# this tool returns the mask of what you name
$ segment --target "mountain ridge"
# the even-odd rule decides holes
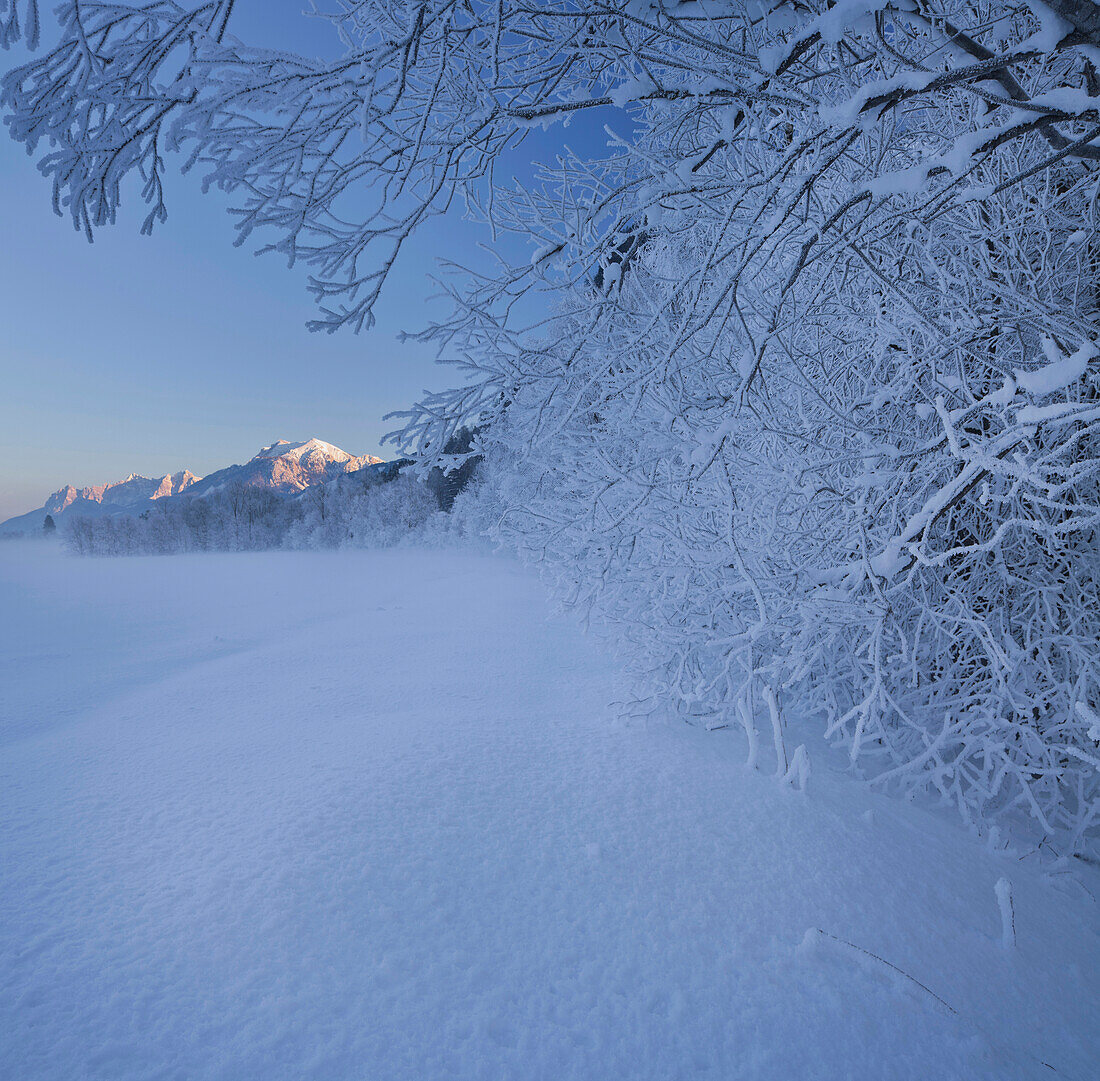
[[[201,478],[186,469],[158,478],[152,478],[133,473],[122,481],[84,487],[79,489],[72,485],[66,485],[48,497],[43,507],[44,512],[52,514],[63,513],[68,507],[80,501],[123,506],[179,494]]]
[[[285,494],[304,490],[311,486],[384,460],[371,455],[353,455],[334,445],[314,437],[295,444],[281,438],[262,448],[247,463],[231,465],[201,478],[187,469],[152,478],[131,472],[124,480],[78,488],[69,484],[50,494],[41,507],[0,522],[0,533],[38,533],[48,514],[58,524],[67,517],[141,513],[158,500],[187,496],[199,499],[234,484],[261,487]]]

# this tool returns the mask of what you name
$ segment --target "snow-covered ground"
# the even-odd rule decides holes
[[[0,1077],[15,1079],[318,1079],[715,1079],[1096,1078],[1100,1071],[1100,953],[1094,872],[1045,876],[1037,861],[991,854],[947,820],[871,793],[816,760],[806,794],[744,769],[739,735],[616,723],[614,665],[569,622],[551,617],[540,585],[510,562],[469,555],[405,551],[71,560],[44,544],[3,544],[0,563]],[[1012,882],[1019,947],[1004,950],[994,887],[1002,875]]]

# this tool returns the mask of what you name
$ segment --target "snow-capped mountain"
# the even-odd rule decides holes
[[[144,477],[131,473],[124,481],[77,489],[69,485],[52,494],[47,500],[43,508],[46,513],[56,515],[77,504],[92,503],[110,506],[127,507],[164,497],[179,494],[201,479],[186,469],[157,479]]]
[[[297,443],[280,440],[263,448],[244,465],[233,465],[201,478],[186,470],[156,478],[143,477],[132,473],[124,481],[81,488],[68,485],[49,496],[41,508],[0,523],[0,533],[38,533],[48,513],[58,525],[63,518],[79,516],[95,517],[112,514],[138,514],[155,500],[180,496],[201,497],[234,484],[265,487],[283,493],[290,493],[382,461],[370,455],[356,456],[316,438]]]
[[[232,484],[260,485],[282,493],[300,491],[313,485],[382,461],[370,455],[356,456],[321,440],[315,438],[295,444],[282,439],[262,449],[247,463],[228,467],[211,474],[195,484],[188,493],[193,496],[203,496]]]

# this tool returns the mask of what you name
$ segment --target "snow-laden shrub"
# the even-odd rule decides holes
[[[483,405],[501,392],[487,444],[498,464],[512,462],[497,533],[555,574],[564,595],[621,628],[647,703],[714,724],[752,725],[776,708],[811,718],[877,783],[937,792],[973,824],[1024,814],[1070,850],[1094,845],[1100,820],[1100,350],[1094,342],[1098,237],[1096,153],[1073,156],[1090,137],[1092,63],[1067,46],[1023,56],[1008,75],[990,57],[1021,54],[1059,26],[1038,23],[1029,10],[954,3],[951,35],[961,53],[923,73],[910,57],[928,54],[946,31],[929,13],[845,19],[845,12],[798,17],[770,36],[763,21],[753,31],[774,75],[756,103],[708,69],[709,87],[681,107],[640,93],[636,136],[599,167],[567,159],[541,192],[497,193],[493,219],[549,238],[528,267],[512,266],[506,278],[556,285],[560,301],[555,318],[522,335],[499,307],[502,284],[473,281],[456,295],[457,317],[437,331],[485,373]],[[720,55],[717,41],[651,56],[646,87],[667,87]],[[415,416],[406,434],[438,446],[446,394]],[[1083,108],[1055,128],[1032,100]],[[998,87],[973,86],[982,73]]]
[[[650,702],[711,723],[740,724],[746,694],[766,716],[768,687],[793,714],[818,717],[829,739],[845,743],[852,762],[886,782],[939,791],[973,821],[1022,806],[1048,830],[1081,844],[1095,812],[1097,658],[1100,624],[1094,388],[1082,381],[1037,396],[1008,391],[974,363],[958,379],[874,339],[882,324],[872,311],[865,346],[847,340],[832,349],[820,329],[800,359],[810,377],[788,386],[765,366],[769,408],[730,413],[728,351],[683,351],[675,376],[677,407],[662,376],[614,360],[625,321],[607,324],[568,365],[555,410],[540,393],[521,390],[493,428],[499,461],[526,451],[524,467],[503,475],[497,533],[555,572],[565,595],[618,624]],[[634,299],[656,358],[677,328],[660,322],[660,283],[672,277],[655,245],[624,286],[619,313]],[[537,409],[556,430],[554,439],[529,444],[525,415]],[[1065,426],[1029,420],[1039,410],[1068,417]],[[848,403],[845,423],[836,423],[840,403]],[[1055,381],[1048,364],[1035,378]],[[1062,371],[1080,363],[1056,356]]]

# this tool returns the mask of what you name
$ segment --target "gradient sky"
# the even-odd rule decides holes
[[[265,443],[317,436],[356,454],[394,455],[393,447],[380,448],[384,413],[406,407],[427,387],[438,389],[455,381],[455,372],[436,367],[428,348],[396,341],[397,332],[422,327],[430,313],[431,273],[436,256],[467,257],[482,235],[456,215],[435,221],[406,248],[371,332],[311,335],[304,326],[314,313],[302,270],[289,271],[281,260],[232,247],[233,229],[223,196],[200,194],[196,177],[169,176],[168,219],[151,238],[138,235],[145,204],[132,197],[115,227],[101,230],[92,246],[52,212],[50,186],[4,129],[0,144],[0,520],[42,505],[47,495],[68,483],[81,486],[122,479],[131,471],[154,477],[186,467],[199,475],[249,458]],[[234,15],[234,33],[248,42],[318,55],[339,51],[326,24],[302,16],[303,0],[241,0]],[[561,130],[525,143],[528,157],[551,155]],[[0,68],[22,62],[22,53],[0,53]],[[44,42],[55,32],[44,9]]]

